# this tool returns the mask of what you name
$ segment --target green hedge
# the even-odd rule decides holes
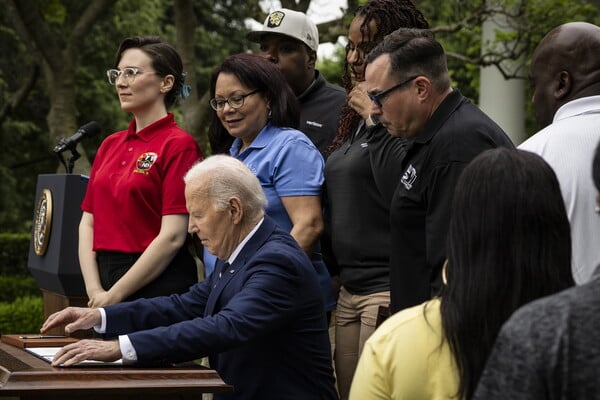
[[[43,302],[41,296],[35,297],[18,297],[13,303],[0,303],[0,334],[34,333],[38,332],[44,320],[43,313]]]
[[[6,276],[0,276],[0,302],[14,302],[17,298],[27,296],[36,297],[41,297],[41,292],[34,278],[30,276],[26,277]]]
[[[41,292],[27,267],[27,262],[30,240],[30,234],[22,233],[0,233],[0,334],[29,333],[38,332],[43,320],[43,303]]]
[[[0,233],[0,276],[12,275],[17,276],[28,276],[29,274],[27,263],[30,241],[30,233]]]

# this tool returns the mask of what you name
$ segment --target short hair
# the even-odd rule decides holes
[[[480,153],[464,170],[455,187],[447,244],[448,267],[446,272],[447,282],[441,292],[441,310],[443,331],[457,363],[460,379],[459,398],[471,398],[494,341],[502,325],[518,307],[537,298],[554,293],[574,285],[571,269],[571,244],[570,227],[558,181],[552,168],[537,154],[515,149],[497,148]]]
[[[123,53],[129,49],[139,49],[149,56],[152,61],[152,67],[159,76],[174,75],[174,80],[173,88],[165,95],[165,104],[167,108],[171,107],[181,93],[185,82],[185,75],[183,71],[183,64],[180,56],[173,46],[165,42],[159,36],[135,36],[124,39],[120,45],[115,58],[114,68],[117,68]]]
[[[266,96],[270,104],[271,116],[269,121],[273,126],[298,128],[300,119],[300,107],[297,99],[282,73],[272,62],[261,56],[254,54],[243,53],[230,56],[219,66],[213,70],[210,82],[210,92],[211,98],[215,98],[216,82],[220,73],[228,73],[234,75],[241,83],[249,88],[257,89]],[[211,109],[212,116],[208,134],[213,154],[226,152],[232,144],[233,140],[218,118],[216,111]]]
[[[360,30],[363,41],[372,37],[370,22],[375,22],[376,31],[372,41],[364,44],[364,52],[365,56],[390,33],[401,27],[405,27],[425,29],[429,27],[428,23],[424,17],[411,0],[372,0],[365,4],[358,6],[354,12],[355,17],[362,17],[363,21],[360,26]],[[337,134],[328,150],[329,153],[336,149],[350,135],[355,132],[362,117],[346,102],[342,110]],[[345,56],[342,79],[346,92],[350,93],[353,87],[352,80],[350,76],[350,67]],[[348,51],[347,46],[346,55]]]
[[[594,157],[593,161],[592,170],[593,181],[596,188],[600,193],[600,141],[596,148]]]
[[[449,88],[451,83],[448,71],[445,52],[440,43],[436,40],[433,32],[428,29],[400,28],[383,38],[382,42],[371,51],[365,61],[367,65],[383,54],[389,54],[391,63],[390,67],[391,73],[402,79],[419,75],[425,76],[431,81],[434,88],[441,92]]]
[[[257,177],[240,161],[233,157],[225,155],[213,155],[191,167],[184,177],[185,186],[193,189],[193,196],[206,196],[210,198],[215,209],[222,210],[228,207],[230,197],[237,197],[241,200],[245,214],[251,219],[260,216],[267,204],[267,199]]]

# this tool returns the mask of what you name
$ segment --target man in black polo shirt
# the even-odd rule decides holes
[[[282,72],[298,99],[301,107],[301,117],[300,124],[298,129],[305,133],[325,157],[325,151],[330,144],[337,131],[338,121],[342,107],[346,99],[346,93],[342,87],[328,83],[320,72],[315,69],[319,39],[318,27],[303,13],[287,9],[280,9],[269,14],[261,28],[248,34],[247,39],[260,44],[260,54],[276,64]]]
[[[391,226],[392,248],[390,260],[391,313],[421,303],[437,293],[441,286],[441,271],[446,255],[446,240],[454,188],[459,175],[467,164],[482,151],[500,146],[514,147],[507,135],[486,115],[451,86],[444,51],[430,30],[399,29],[385,38],[367,57],[366,87],[373,102],[371,115],[377,116],[391,135],[410,139],[402,166],[403,174],[394,194],[391,207]]]

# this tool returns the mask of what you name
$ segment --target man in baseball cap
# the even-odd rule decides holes
[[[262,27],[247,34],[248,40],[261,44],[259,54],[270,60],[281,70],[290,86],[298,98],[301,108],[301,119],[299,129],[306,134],[320,151],[323,155],[336,133],[340,112],[346,97],[345,91],[341,87],[328,83],[315,67],[319,40],[318,28],[304,13],[284,8],[272,12],[267,16]]]

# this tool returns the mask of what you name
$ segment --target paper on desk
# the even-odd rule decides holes
[[[29,347],[24,349],[30,353],[50,363],[51,363],[54,357],[61,347]],[[122,360],[121,359],[111,362],[98,361],[92,360],[86,360],[79,363],[75,364],[75,366],[90,366],[92,365],[97,366],[118,365],[116,366],[122,365]]]

